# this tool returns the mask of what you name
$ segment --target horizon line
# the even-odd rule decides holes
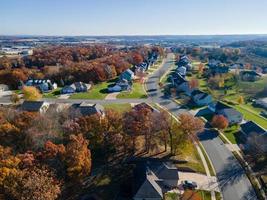
[[[106,34],[100,35],[88,35],[84,34],[80,35],[65,35],[57,34],[53,35],[47,34],[0,34],[0,37],[7,36],[12,36],[19,37],[17,36],[36,37],[141,37],[148,36],[153,37],[158,36],[156,37],[165,36],[267,36],[267,33],[232,33],[234,34],[229,33],[226,34],[116,34],[104,35]]]

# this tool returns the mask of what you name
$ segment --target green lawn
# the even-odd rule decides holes
[[[197,192],[202,199],[203,200],[211,200],[211,192],[209,191],[202,190],[198,190]]]
[[[119,112],[123,112],[121,113],[131,110],[131,105],[128,103],[124,103],[120,104],[114,103],[115,104],[111,103],[113,104],[103,104],[104,108],[107,109],[112,109]]]
[[[260,116],[255,112],[254,111],[249,109],[244,105],[235,105],[234,108],[243,114],[245,119],[248,120],[250,120],[258,124],[264,128],[267,129],[267,120],[264,118]]]
[[[239,126],[234,125],[230,127],[228,127],[228,128],[224,130],[224,134],[227,138],[228,139],[232,142],[230,143],[237,144],[239,143],[239,137],[238,132],[239,134],[238,130],[239,132]]]
[[[109,82],[104,82],[93,85],[92,87],[88,92],[76,93],[70,96],[70,99],[104,99],[106,97],[107,93],[107,89],[108,85],[112,84],[111,80],[110,82],[108,81]]]
[[[127,98],[131,99],[132,98],[136,98],[140,99],[143,98],[147,98],[147,95],[145,91],[142,83],[136,82],[134,84],[133,82],[132,90],[130,92],[126,91],[121,92],[117,97],[118,98]]]
[[[48,93],[43,93],[43,98],[56,98],[60,95],[60,91],[61,89],[59,86],[58,88]]]
[[[193,170],[194,170],[199,173],[206,174],[205,169],[197,150],[194,145],[193,145],[190,140],[190,143],[186,145],[180,147],[179,153],[175,156],[176,159],[176,156],[178,160],[184,160],[188,162],[176,164],[177,167],[187,167]]]

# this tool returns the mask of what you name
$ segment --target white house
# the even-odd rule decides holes
[[[183,76],[187,75],[186,74],[187,68],[183,66],[177,68],[177,72],[181,74]]]
[[[8,85],[4,84],[0,84],[0,92],[4,91],[8,91],[9,89]]]
[[[42,114],[46,112],[48,109],[50,104],[48,102],[40,101],[24,101],[21,106],[21,110],[31,112],[38,112]]]

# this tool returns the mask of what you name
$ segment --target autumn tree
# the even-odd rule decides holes
[[[239,96],[237,100],[238,104],[244,104],[244,100],[243,96]]]
[[[37,101],[41,99],[42,97],[42,96],[38,89],[34,87],[30,86],[24,86],[22,90],[24,97],[25,100],[33,101]]]
[[[136,53],[133,53],[132,58],[133,61],[132,61],[134,65],[137,65],[143,62],[143,60],[142,56],[138,53],[134,52]]]
[[[11,176],[11,175],[7,178],[6,182],[8,182],[5,186],[5,191],[7,191],[9,195],[16,199],[33,200],[53,200],[57,199],[57,198],[61,192],[61,186],[60,182],[56,180],[55,176],[52,172],[47,169],[43,168],[34,167],[32,168],[28,168],[21,170],[20,171],[17,175],[18,176]]]
[[[181,198],[181,200],[202,200],[201,196],[196,192],[192,190],[185,190]]]
[[[20,69],[16,69],[12,70],[1,70],[0,73],[0,82],[6,84],[12,89],[17,89],[19,85],[20,87],[21,82],[22,82],[26,81],[28,77],[26,72]]]
[[[14,93],[10,96],[10,98],[11,102],[15,104],[17,104],[20,100],[20,98],[18,94]]]
[[[199,75],[202,75],[204,70],[204,64],[202,63],[201,62],[198,66],[198,71]]]
[[[222,115],[215,115],[212,119],[211,125],[214,127],[219,129],[222,130],[228,127],[228,123],[229,125],[227,118],[226,118]]]
[[[65,161],[67,166],[67,172],[69,177],[75,180],[79,181],[83,178],[89,175],[91,171],[91,153],[89,149],[88,148],[89,141],[85,139],[81,134],[77,135],[71,135],[67,144],[66,147]]]
[[[204,129],[204,123],[200,118],[196,117],[189,113],[183,113],[179,115],[178,118],[180,122],[180,127],[183,132],[189,136],[193,137],[191,138],[196,138],[196,134],[203,131]]]
[[[189,81],[189,85],[190,89],[195,89],[199,87],[199,81],[197,79],[193,78]]]

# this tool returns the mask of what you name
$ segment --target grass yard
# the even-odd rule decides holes
[[[120,93],[117,97],[118,98],[124,98],[128,99],[127,98],[131,99],[132,98],[136,98],[140,99],[143,98],[147,98],[147,95],[144,89],[144,88],[143,84],[138,82],[134,82],[133,85],[132,90],[128,92],[129,91],[124,91]]]
[[[245,106],[247,105],[236,105],[232,107],[236,108],[235,109],[242,113],[244,117],[246,120],[250,120],[258,124],[264,128],[267,129],[267,119],[264,119],[266,118],[260,116],[259,114],[258,116],[258,113],[252,110],[247,107]]]
[[[228,128],[224,130],[224,134],[227,138],[228,139],[232,142],[230,143],[237,144],[239,143],[239,126],[234,125],[230,127],[228,127]]]
[[[43,98],[57,98],[60,94],[61,87],[60,89],[60,87],[48,93],[43,93]]]
[[[107,109],[112,109],[116,111],[121,112],[121,113],[126,112],[131,110],[131,105],[129,103],[125,103],[119,104],[116,103],[112,104],[103,104],[104,108]]]
[[[104,82],[93,85],[91,89],[88,92],[76,93],[70,96],[70,99],[104,99],[108,93],[107,92],[107,87],[113,82],[111,82],[107,81],[109,82]]]
[[[199,173],[206,174],[205,169],[203,165],[200,157],[197,151],[197,150],[194,145],[190,142],[182,147],[180,147],[180,150],[178,154],[177,155],[177,159],[180,160],[184,160],[188,161],[186,163],[182,163],[176,164],[178,168],[179,167],[187,167],[192,169]]]
[[[203,200],[211,200],[211,192],[209,191],[202,190],[198,190],[197,192],[201,198]]]

